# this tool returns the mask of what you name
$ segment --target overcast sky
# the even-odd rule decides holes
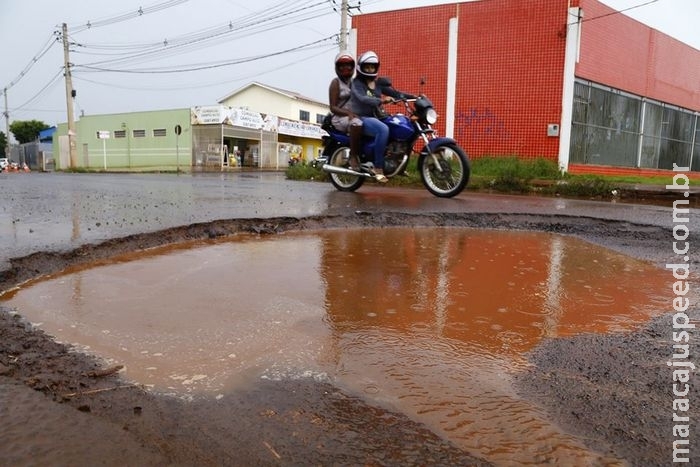
[[[55,34],[65,22],[72,42],[70,59],[73,64],[77,114],[100,114],[209,105],[253,80],[297,92],[322,102],[327,101],[327,85],[333,75],[332,59],[337,51],[334,35],[340,30],[340,15],[332,8],[342,0],[195,0],[122,0],[118,2],[87,0],[0,0],[0,42],[3,48],[0,70],[0,90],[6,87],[10,120],[40,120],[52,125],[66,121],[65,86],[62,76],[63,49]],[[700,49],[700,0],[601,0],[618,11],[641,5],[623,13]],[[428,0],[362,0],[362,13],[455,2]],[[0,131],[5,132],[5,118],[0,121]]]

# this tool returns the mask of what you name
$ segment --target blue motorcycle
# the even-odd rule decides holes
[[[405,105],[406,113],[397,113],[379,117],[389,128],[389,139],[385,155],[384,175],[389,179],[405,172],[411,154],[418,140],[422,140],[423,147],[418,154],[417,167],[422,181],[427,190],[437,197],[449,198],[458,195],[467,185],[470,175],[470,165],[466,154],[452,138],[438,137],[431,126],[437,122],[437,114],[431,101],[423,95],[413,98],[401,98],[393,102]],[[325,127],[329,135],[323,138],[324,149],[323,156],[327,157],[327,162],[322,166],[322,170],[329,173],[332,184],[340,191],[352,192],[360,188],[366,179],[373,179],[372,166],[373,142],[370,138],[363,140],[363,153],[359,170],[353,170],[350,166],[349,136],[332,128]]]

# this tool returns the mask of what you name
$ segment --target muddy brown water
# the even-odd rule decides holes
[[[233,389],[254,386],[259,379],[281,380],[310,377],[329,382],[376,405],[407,415],[461,448],[492,462],[530,463],[534,447],[576,464],[600,461],[580,441],[549,422],[538,408],[519,398],[512,387],[512,375],[527,367],[525,354],[546,337],[624,331],[649,320],[660,307],[670,286],[667,273],[646,263],[579,240],[554,234],[443,228],[386,228],[290,233],[268,238],[245,234],[223,241],[189,243],[137,252],[28,283],[2,297],[3,304],[14,308],[59,340],[73,343],[112,362],[125,365],[124,378],[182,398],[222,398]]]

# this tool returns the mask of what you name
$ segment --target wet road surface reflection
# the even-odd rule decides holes
[[[511,386],[511,375],[528,364],[524,355],[546,336],[564,336],[578,333],[622,331],[641,324],[665,307],[670,275],[647,264],[576,239],[551,234],[438,228],[385,228],[284,234],[273,238],[243,235],[225,242],[197,243],[135,253],[86,269],[77,269],[31,284],[2,297],[3,304],[12,307],[62,341],[74,343],[126,367],[125,377],[160,391],[187,397],[197,395],[224,398],[228,390],[254,384],[259,378],[278,379],[310,377],[332,383],[375,404],[410,416],[464,449],[494,462],[537,463],[565,459],[578,465],[602,462],[576,439],[558,430],[539,410],[517,396]]]

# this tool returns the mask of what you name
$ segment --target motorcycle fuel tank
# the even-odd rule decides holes
[[[389,127],[390,135],[390,140],[407,140],[411,138],[415,130],[413,124],[409,118],[402,114],[395,114],[384,118],[382,121]]]

